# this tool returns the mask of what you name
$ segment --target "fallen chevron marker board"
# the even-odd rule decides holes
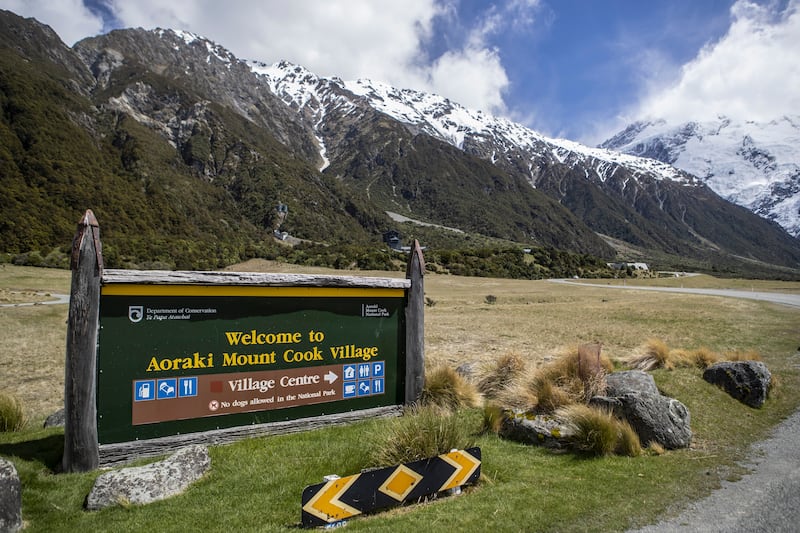
[[[431,458],[365,472],[305,487],[302,496],[302,527],[323,526],[361,514],[416,501],[433,494],[476,482],[480,476],[481,448],[475,447],[464,450],[456,450]]]

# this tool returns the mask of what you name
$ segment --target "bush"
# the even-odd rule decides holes
[[[423,404],[438,406],[445,409],[454,410],[469,407],[478,407],[482,400],[476,388],[449,366],[439,366],[426,373],[425,387],[422,392],[421,400]]]
[[[15,396],[0,392],[0,432],[14,432],[22,430],[26,426],[27,422],[21,403]]]
[[[581,404],[575,404],[559,409],[557,415],[562,418],[571,426],[575,433],[572,439],[572,445],[579,451],[595,456],[603,456],[618,453],[631,456],[639,456],[642,451],[638,437],[629,424],[617,419],[608,411],[594,408]]]
[[[409,408],[403,417],[394,419],[385,433],[382,440],[376,442],[371,457],[371,466],[378,467],[389,466],[437,456],[458,449],[468,448],[474,444],[474,434],[470,429],[470,424],[465,422],[464,414],[445,410],[436,406],[428,405]]]
[[[516,379],[521,376],[525,369],[525,363],[521,356],[517,354],[508,354],[499,358],[496,362],[494,367],[489,370],[487,374],[478,384],[478,390],[488,397],[495,398]]]
[[[576,345],[565,350],[560,356],[537,371],[530,385],[531,390],[538,400],[536,410],[540,412],[550,413],[559,408],[574,403],[583,403],[595,395],[604,393],[605,385],[605,373],[613,371],[613,364],[607,356],[600,354],[600,365],[602,370],[599,374],[581,377],[579,365],[579,351]]]

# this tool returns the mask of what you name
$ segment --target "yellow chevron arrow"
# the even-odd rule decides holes
[[[355,475],[328,481],[303,507],[304,511],[318,518],[327,522],[331,522],[345,519],[363,512],[340,501],[339,497],[346,492],[349,487],[360,477],[360,474]]]
[[[441,487],[439,491],[447,490],[462,485],[474,472],[480,466],[481,461],[477,459],[466,451],[452,451],[449,453],[438,456],[456,469],[450,477]]]

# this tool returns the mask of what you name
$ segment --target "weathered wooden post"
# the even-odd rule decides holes
[[[406,278],[411,280],[411,286],[408,292],[408,298],[406,310],[406,368],[405,401],[407,405],[415,404],[421,396],[425,382],[424,355],[424,283],[425,263],[419,242],[415,239],[407,266]]]
[[[97,431],[95,382],[99,305],[103,265],[98,223],[92,211],[88,209],[78,224],[72,247],[71,264],[72,275],[67,333],[65,375],[65,437],[62,467],[64,472],[81,472],[93,470],[99,466],[99,448]]]

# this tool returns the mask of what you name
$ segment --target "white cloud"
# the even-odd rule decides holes
[[[63,41],[70,46],[79,40],[83,38],[100,34],[103,29],[103,22],[101,18],[92,14],[84,5],[81,0],[0,0],[0,8],[13,12],[21,16],[34,18],[52,27]]]
[[[160,0],[142,0],[135,2],[112,0],[113,11],[124,26],[152,28],[158,26],[189,30],[218,42],[242,58],[273,62],[284,59],[301,65],[322,76],[336,76],[346,79],[369,78],[403,88],[410,88],[440,94],[466,106],[493,112],[504,112],[503,92],[508,87],[508,78],[497,51],[485,43],[484,36],[496,30],[499,22],[496,10],[472,31],[462,47],[448,50],[437,57],[428,57],[426,46],[432,37],[434,21],[454,16],[456,6],[448,0],[356,0],[319,2],[315,0],[273,1],[237,1],[233,9],[214,0],[174,0],[167,5]],[[512,4],[517,12],[536,0],[513,0]]]
[[[496,51],[488,48],[468,47],[463,50],[447,52],[437,59],[429,69],[430,89],[431,91],[445,96],[469,108],[479,109],[496,114],[505,114],[506,108],[502,95],[510,83]]]
[[[800,0],[790,0],[785,10],[777,11],[773,4],[759,5],[746,0],[738,0],[731,9],[732,23],[727,33],[718,42],[707,44],[692,61],[683,66],[678,80],[666,89],[653,88],[635,113],[639,118],[664,118],[673,122],[713,119],[723,114],[733,118],[762,121],[775,119],[785,114],[796,114],[800,107]]]
[[[210,39],[227,48],[240,58],[274,62],[284,59],[301,65],[322,76],[336,76],[346,79],[369,78],[396,86],[437,93],[469,107],[496,113],[505,112],[504,94],[509,82],[498,51],[487,43],[490,36],[507,28],[527,23],[539,0],[509,0],[498,7],[493,4],[467,33],[465,40],[432,57],[428,54],[435,22],[456,23],[457,0],[277,0],[239,0],[232,2],[203,0],[87,0],[107,7],[121,27],[168,28],[190,31]],[[80,0],[0,0],[0,5],[21,15],[32,16],[53,27],[67,44],[101,32],[104,22],[91,13]]]

